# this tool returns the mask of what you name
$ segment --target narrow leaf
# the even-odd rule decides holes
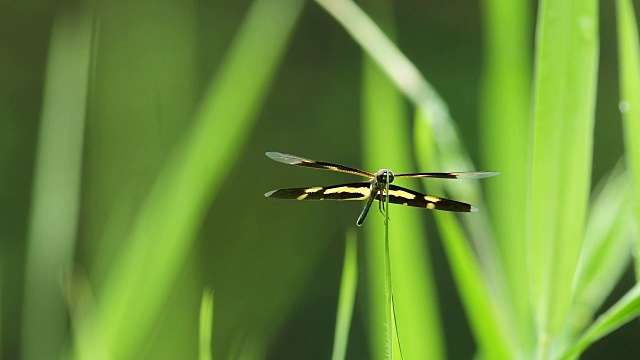
[[[345,246],[345,255],[338,304],[336,326],[334,336],[334,343],[332,356],[332,360],[342,360],[346,358],[346,354],[350,327],[353,311],[356,293],[358,275],[357,268],[357,239],[355,230],[351,230],[347,232]]]
[[[640,49],[638,33],[638,27],[632,3],[628,0],[617,0],[618,46],[619,50],[620,88],[621,97],[620,104],[620,111],[622,112],[625,140],[627,166],[631,176],[632,184],[631,195],[636,224],[640,224]],[[636,259],[636,276],[640,276],[640,260]],[[640,238],[636,239],[636,252],[640,251]]]
[[[529,278],[526,260],[527,252],[525,237],[525,222],[526,182],[531,92],[532,62],[531,25],[534,15],[532,1],[486,0],[481,2],[482,8],[484,34],[483,41],[484,49],[480,103],[480,119],[479,138],[481,154],[481,169],[500,171],[500,176],[482,182],[486,190],[487,210],[491,215],[493,230],[504,268],[503,272],[506,282],[507,300],[504,311],[514,311],[509,317],[516,323],[522,346],[530,349],[534,347],[535,336],[530,309]]]
[[[548,356],[550,344],[558,334],[567,319],[569,306],[572,298],[572,284],[582,243],[590,188],[595,97],[598,63],[598,5],[596,0],[575,1],[571,0],[543,0],[540,4],[536,42],[532,139],[530,151],[530,180],[527,203],[527,229],[534,310],[538,327],[538,356],[544,357]]]
[[[624,272],[632,257],[632,248],[633,218],[631,214],[630,184],[628,174],[618,167],[607,179],[592,202],[583,248],[579,261],[573,290],[574,298],[571,317],[569,327],[570,335],[574,336],[581,331],[591,322],[594,315],[610,293]]]
[[[599,339],[610,333],[640,315],[640,284],[637,284],[614,305],[597,319],[584,333],[577,342],[560,357],[562,359],[572,359],[577,357],[590,345]]]

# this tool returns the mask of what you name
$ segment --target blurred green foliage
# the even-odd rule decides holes
[[[390,143],[373,132],[363,132],[363,78],[371,75],[372,63],[363,64],[362,51],[339,24],[316,3],[294,0],[205,2],[165,0],[154,2],[116,0],[109,2],[3,2],[0,29],[0,349],[2,358],[110,357],[123,358],[195,358],[199,352],[200,304],[204,287],[215,290],[212,358],[326,359],[331,356],[346,229],[353,227],[362,205],[358,203],[267,202],[262,193],[277,187],[320,185],[352,181],[347,176],[284,167],[265,158],[264,151],[281,151],[357,167],[372,164],[410,172],[419,157],[405,152],[414,146],[386,150]],[[396,43],[444,98],[472,161],[488,171],[525,168],[495,155],[501,149],[491,144],[508,138],[527,139],[518,129],[491,135],[500,123],[489,124],[493,108],[509,100],[494,97],[485,76],[513,63],[521,72],[531,71],[536,4],[521,3],[514,24],[531,56],[501,57],[486,39],[494,30],[488,24],[506,5],[489,0],[482,2],[405,1],[393,4]],[[429,257],[437,295],[431,306],[438,306],[447,358],[471,358],[476,349],[433,218],[427,211],[393,208],[391,226],[402,223],[398,216],[410,210],[410,219],[427,229],[428,239],[417,239],[411,255]],[[600,10],[600,55],[592,171],[594,185],[610,171],[624,153],[618,103],[614,3],[603,3]],[[346,359],[372,358],[371,330],[372,320],[369,297],[375,286],[359,282]],[[636,322],[588,348],[583,358],[635,358]],[[504,218],[491,218],[503,255],[519,273],[525,260],[507,256],[524,250],[509,242],[510,225],[525,206],[517,202]],[[58,145],[69,145],[67,138],[83,137],[72,156],[48,152],[43,132],[51,118]],[[69,254],[54,258],[55,252],[43,247],[33,254],[34,238],[60,251],[45,224],[65,226]],[[516,298],[506,294],[517,314],[514,327],[531,330],[526,297]],[[70,128],[66,105],[53,117],[47,117],[47,101],[79,107],[74,114],[85,114],[84,123]],[[496,182],[486,192],[492,215],[509,204]],[[382,229],[382,218],[373,210],[358,241]],[[34,231],[41,196],[60,202],[43,213],[45,227]],[[630,271],[603,308],[618,300],[633,281]],[[414,110],[407,105],[406,123],[394,125],[393,130],[410,131]],[[43,316],[28,311],[29,300],[37,308],[46,303],[54,309]],[[505,113],[529,117],[529,110],[505,106]],[[38,186],[42,170],[54,175],[48,186]],[[515,104],[527,103],[527,91],[513,95]],[[77,43],[89,38],[91,43],[65,49],[65,39]],[[403,155],[380,163],[378,153]],[[40,270],[47,282],[41,287],[29,278],[37,278]],[[508,278],[511,290],[522,289],[523,284]],[[399,328],[411,311],[399,310]],[[530,78],[510,79],[527,88]],[[525,152],[515,143],[513,159]],[[70,27],[64,38],[59,37],[61,25]],[[360,272],[369,271],[364,261],[358,262]],[[506,190],[513,194],[523,190],[517,186]],[[79,200],[64,190],[76,190]],[[72,223],[57,221],[72,215]]]

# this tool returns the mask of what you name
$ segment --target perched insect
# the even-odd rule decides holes
[[[435,196],[425,195],[415,191],[391,184],[395,178],[439,178],[450,179],[473,178],[478,179],[498,175],[498,172],[485,172],[477,171],[473,172],[417,173],[395,174],[390,169],[382,169],[375,173],[371,173],[337,164],[316,161],[292,155],[276,152],[267,152],[266,156],[281,163],[300,166],[341,172],[363,176],[369,178],[369,182],[357,182],[324,187],[319,186],[298,188],[278,189],[265,193],[265,197],[280,199],[315,200],[368,200],[357,221],[357,226],[362,225],[369,210],[374,200],[379,200],[381,212],[386,196],[393,203],[416,207],[439,210],[458,212],[476,212],[477,208],[468,204]],[[390,189],[385,195],[388,180]]]

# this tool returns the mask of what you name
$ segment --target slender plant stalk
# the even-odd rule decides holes
[[[386,314],[387,334],[386,332],[387,346],[389,353],[389,359],[394,360],[394,348],[393,337],[395,327],[394,316],[393,292],[391,270],[391,265],[388,223],[389,225],[389,198],[386,194],[389,192],[389,178],[387,173],[387,179],[385,192],[385,199],[386,207],[384,212],[385,216],[384,226],[385,228],[384,234],[385,240],[384,247],[385,245],[385,295],[386,299],[385,303]]]
[[[206,288],[203,292],[201,302],[199,325],[199,360],[212,360],[211,345],[212,331],[213,327],[214,305],[214,294],[212,288]]]
[[[504,301],[500,305],[515,330],[516,340],[526,353],[535,347],[535,333],[530,310],[528,272],[526,259],[527,249],[525,239],[526,179],[527,160],[532,68],[532,45],[531,26],[534,8],[531,0],[487,0],[481,2],[484,18],[484,51],[479,111],[479,140],[482,169],[500,171],[501,175],[482,183],[486,190],[486,205],[480,208],[480,213],[491,214],[494,237],[491,241],[497,245],[503,268],[499,275],[504,278],[505,292]]]
[[[355,231],[352,229],[347,232],[345,246],[345,252],[343,270],[341,282],[335,331],[334,336],[334,344],[332,356],[332,360],[341,360],[345,359],[348,341],[349,330],[352,317],[356,293],[358,277],[357,266],[357,239]]]
[[[403,320],[398,326],[402,335],[402,352],[409,358],[419,358],[428,353],[431,360],[446,359],[436,291],[432,273],[426,232],[423,225],[424,213],[400,206],[394,208],[394,226],[389,228],[389,238],[402,240],[394,243],[393,255],[393,300],[396,313]],[[404,100],[393,84],[369,56],[365,54],[363,68],[363,113],[362,130],[364,163],[367,168],[391,167],[404,172],[415,168],[412,160],[410,128],[406,116]],[[387,358],[385,327],[380,325],[386,323],[384,277],[384,233],[367,224],[366,252],[369,259],[367,273],[370,298],[369,332],[372,358],[379,360]],[[380,1],[367,1],[372,13],[377,15],[382,23],[392,27],[390,4],[382,5]],[[353,1],[340,1],[341,4],[353,5]]]

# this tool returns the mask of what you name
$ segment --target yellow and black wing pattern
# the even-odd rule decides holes
[[[353,183],[322,187],[322,186],[281,189],[271,191],[266,193],[264,197],[279,199],[302,200],[364,200],[370,197],[371,192],[370,183],[366,182],[360,182],[358,183]],[[429,209],[459,212],[475,212],[478,210],[474,206],[461,202],[440,197],[427,195],[395,185],[389,184],[389,202],[402,205]],[[376,200],[385,201],[385,198],[382,192],[378,192],[375,197]]]
[[[292,188],[275,190],[265,193],[265,197],[279,199],[312,200],[361,200],[366,199],[371,195],[370,182],[359,182],[357,183],[343,184],[339,185],[322,187],[320,186],[314,187]]]
[[[479,179],[498,175],[498,172],[488,171],[446,172],[427,172],[395,174],[389,169],[381,169],[375,173],[371,173],[358,169],[332,163],[317,161],[293,155],[277,152],[266,152],[268,157],[278,162],[292,165],[334,171],[357,175],[369,178],[369,182],[361,182],[327,186],[279,189],[265,193],[265,197],[279,199],[310,200],[368,200],[357,222],[358,227],[362,224],[374,200],[379,200],[380,210],[384,210],[383,203],[388,199],[390,203],[414,207],[455,212],[475,212],[479,210],[470,204],[457,201],[424,194],[392,184],[394,178],[430,178],[453,179]],[[387,185],[389,190],[387,194]]]
[[[389,183],[389,191],[388,195],[390,203],[398,204],[415,207],[438,210],[457,212],[478,212],[477,208],[469,204],[435,196],[426,195],[418,192],[395,185]],[[380,192],[376,196],[376,200],[385,201],[385,196]]]

